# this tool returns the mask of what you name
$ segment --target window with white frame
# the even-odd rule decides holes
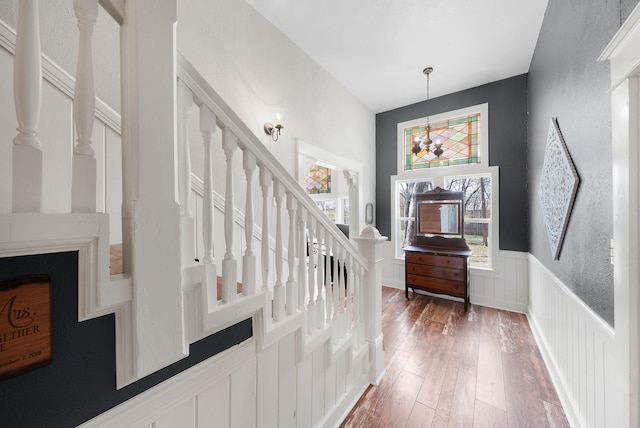
[[[348,192],[348,188],[341,174],[336,174],[334,168],[316,163],[307,170],[305,182],[305,188],[307,192],[315,202],[318,207],[325,213],[332,222],[342,224],[349,224],[349,197],[343,195]]]
[[[398,124],[398,175],[391,177],[392,223],[392,238],[395,244],[396,258],[404,258],[403,248],[411,243],[415,234],[414,227],[415,211],[412,202],[416,193],[427,191],[437,187],[463,192],[465,205],[465,221],[464,230],[465,238],[472,251],[470,265],[481,268],[492,268],[497,251],[498,235],[497,219],[498,209],[498,167],[488,167],[488,105],[484,104]],[[443,149],[440,158],[428,151],[427,139]],[[425,134],[429,123],[439,125],[431,127],[431,135]]]

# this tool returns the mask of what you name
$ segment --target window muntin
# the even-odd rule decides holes
[[[427,138],[427,123],[405,128],[403,132],[404,138],[404,170],[406,171],[443,166],[449,166],[467,164],[480,163],[481,159],[480,154],[479,128],[480,118],[480,113],[430,123],[429,135],[434,144],[442,144],[443,154],[439,157],[435,156],[424,143]],[[414,146],[419,146],[422,150],[414,154]]]

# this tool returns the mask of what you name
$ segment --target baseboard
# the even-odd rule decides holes
[[[528,310],[528,306],[525,304],[509,301],[501,301],[489,298],[485,296],[477,295],[470,295],[470,303],[476,305],[498,309],[517,313],[526,314]]]

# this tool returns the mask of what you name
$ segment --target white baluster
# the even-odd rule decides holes
[[[91,39],[98,12],[98,0],[74,0],[74,11],[77,18],[80,35],[73,108],[75,127],[77,135],[76,144],[73,151],[72,184],[72,212],[82,212],[87,213],[96,211],[96,176],[97,166],[93,148],[90,146],[95,114],[95,95],[93,75],[92,45]]]
[[[242,285],[243,295],[251,295],[255,294],[256,286],[256,257],[253,251],[254,209],[253,204],[253,185],[252,181],[254,172],[256,168],[256,158],[254,154],[250,152],[248,148],[243,148],[243,167],[245,171],[246,181],[245,229],[246,248],[243,258]]]
[[[226,303],[237,299],[237,262],[233,253],[233,232],[235,221],[234,190],[233,179],[233,155],[238,146],[237,138],[228,128],[224,128],[222,137],[222,147],[224,151],[226,159],[226,176],[225,199],[224,225],[226,250],[222,264],[222,300]]]
[[[297,202],[291,192],[287,192],[287,209],[289,216],[289,232],[288,247],[287,251],[288,255],[288,265],[289,273],[286,285],[286,302],[285,306],[287,315],[292,315],[296,313],[296,308],[297,304],[296,299],[297,292],[296,287],[297,287],[295,275],[296,251],[296,226],[296,206]]]
[[[331,282],[332,281],[331,274],[332,248],[333,238],[330,234],[326,234],[325,241],[325,309],[325,319],[326,323],[331,324],[332,308],[332,303],[333,296]]]
[[[335,343],[340,336],[340,287],[339,283],[340,279],[340,273],[338,268],[340,256],[340,252],[337,239],[334,239],[333,244],[333,288],[332,286],[333,294],[333,319],[332,323],[331,336]]]
[[[356,325],[356,343],[361,344],[363,341],[364,337],[363,330],[364,332],[363,320],[364,318],[362,314],[363,306],[362,307],[363,299],[361,288],[361,283],[363,275],[363,268],[361,265],[357,265],[355,270],[356,276],[355,278],[354,293],[355,294],[354,299],[355,308],[354,321]]]
[[[274,180],[274,196],[276,204],[276,252],[275,257],[276,279],[274,289],[274,320],[278,321],[284,318],[285,312],[285,290],[282,278],[283,260],[283,241],[282,218],[282,203],[285,192],[284,185],[278,180]]]
[[[345,295],[346,287],[344,275],[346,269],[347,253],[347,248],[340,248],[340,267],[342,268],[340,271],[340,305],[338,305],[340,312],[340,338],[343,338],[347,329],[346,328],[347,320]]]
[[[300,204],[298,211],[298,285],[297,289],[298,291],[298,309],[302,311],[305,309],[306,302],[307,278],[307,273],[309,266],[308,264],[310,259],[307,255],[310,250],[308,245],[306,229],[306,212],[303,206]]]
[[[178,118],[177,116],[178,132],[177,170],[178,178],[178,198],[180,206],[180,215],[181,219],[180,235],[181,261],[182,265],[193,264],[195,257],[195,225],[190,204],[191,196],[191,167],[189,143],[189,120],[193,105],[193,94],[189,88],[180,80],[178,80],[177,87],[177,102]]]
[[[339,252],[340,256],[339,257],[341,270],[338,272],[338,282],[339,286],[338,290],[339,296],[339,302],[338,306],[339,314],[339,338],[343,338],[345,333],[346,316],[344,307],[345,303],[345,291],[344,276],[345,266],[346,252],[344,248],[340,247]]]
[[[269,239],[269,188],[272,183],[272,177],[270,171],[263,165],[260,166],[260,185],[262,190],[263,204],[262,222],[261,253],[262,283],[262,290],[266,295],[269,291],[269,272],[270,268]]]
[[[315,241],[315,230],[316,220],[309,212],[308,217],[309,260],[308,273],[308,296],[309,300],[307,306],[308,334],[311,334],[315,329],[315,314],[316,312],[314,303],[315,303],[315,269],[317,261],[316,253],[318,253],[317,244]]]
[[[353,266],[355,261],[353,257],[350,253],[347,258],[347,262],[345,266],[345,271],[347,276],[346,281],[347,281],[346,292],[347,303],[346,304],[347,307],[346,314],[347,331],[352,331],[353,315],[353,310],[352,301],[354,289],[354,271]]]
[[[324,271],[325,266],[324,251],[324,241],[325,229],[318,220],[317,225],[317,246],[318,250],[317,261],[316,300],[316,317],[315,324],[317,329],[321,329],[324,324],[324,305],[322,285],[324,284]]]
[[[37,127],[40,113],[42,86],[42,80],[38,6],[38,0],[20,0],[19,5],[13,73],[14,99],[18,125],[17,129],[18,135],[13,139],[12,196],[12,212],[40,212],[42,202],[42,157],[41,144],[37,136]]]
[[[347,184],[349,192],[349,203],[351,208],[349,218],[349,229],[351,233],[350,237],[355,236],[355,232],[359,230],[360,221],[359,214],[359,209],[356,208],[360,206],[359,195],[358,172],[347,170],[343,170],[343,175]]]
[[[216,129],[216,117],[212,111],[205,105],[200,105],[200,130],[202,135],[204,148],[204,184],[203,207],[203,233],[204,255],[203,262],[205,270],[206,304],[210,307],[214,306],[217,301],[217,269],[214,257],[214,204],[213,175],[212,171],[213,167],[212,153],[211,148],[213,135]]]

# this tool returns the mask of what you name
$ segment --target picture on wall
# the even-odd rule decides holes
[[[544,224],[547,232],[552,258],[558,260],[579,183],[579,178],[559,128],[556,118],[552,118],[550,123],[542,170],[539,192]]]

